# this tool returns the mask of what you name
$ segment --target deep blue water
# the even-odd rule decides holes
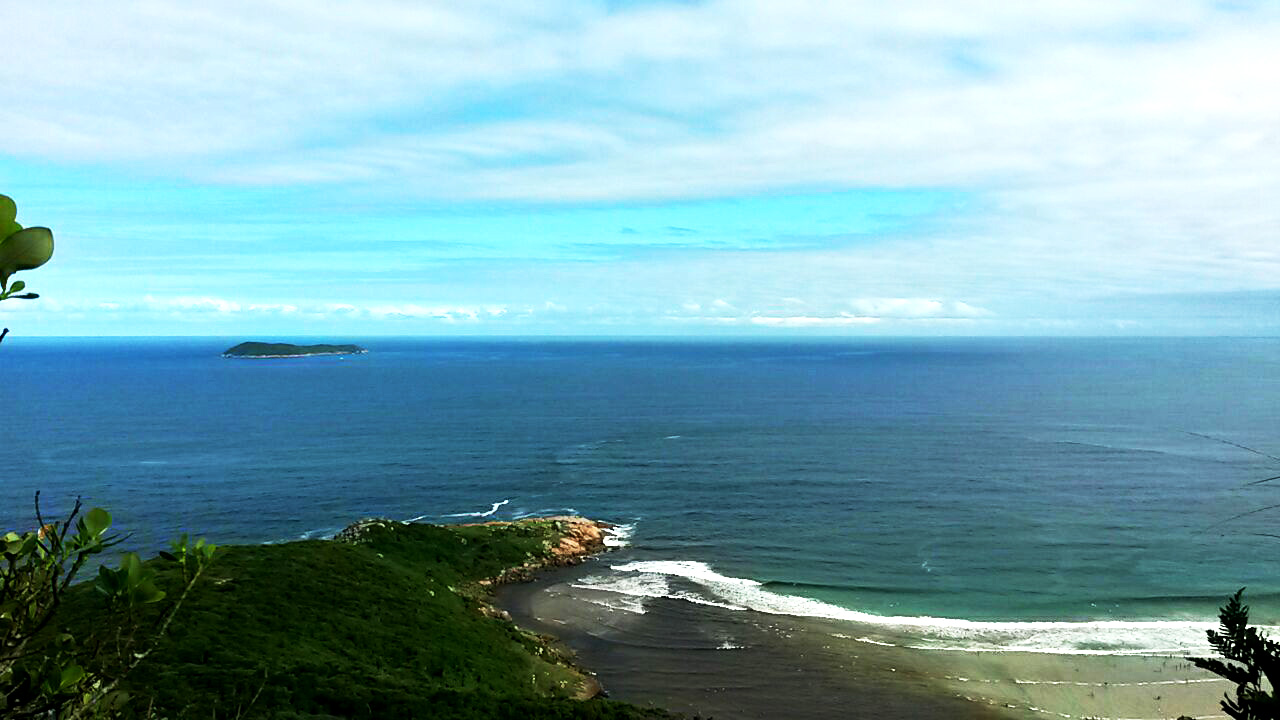
[[[0,492],[0,526],[30,526],[31,495],[39,488],[48,506],[64,509],[75,496],[111,509],[135,547],[156,549],[181,530],[221,542],[264,542],[325,535],[364,515],[437,521],[498,506],[493,519],[565,510],[634,525],[629,561],[694,561],[726,577],[758,580],[764,589],[878,614],[1002,620],[1211,617],[1224,594],[1249,584],[1255,604],[1269,612],[1280,589],[1275,559],[1280,543],[1279,509],[1222,522],[1233,515],[1280,501],[1280,483],[1246,484],[1280,473],[1280,463],[1193,432],[1280,456],[1280,339],[874,340],[773,342],[355,339],[372,351],[364,356],[255,361],[221,359],[219,352],[243,338],[133,339],[37,339],[10,336],[0,348],[7,470]]]

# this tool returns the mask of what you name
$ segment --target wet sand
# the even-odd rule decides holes
[[[616,609],[617,597],[569,587],[573,581],[593,571],[594,559],[582,566],[545,573],[533,582],[500,587],[496,600],[523,627],[558,637],[578,654],[579,663],[594,671],[611,698],[724,720],[732,718],[905,718],[975,720],[1002,718],[1131,718],[1222,717],[1217,701],[1231,685],[1193,667],[1182,658],[930,651],[878,644],[894,640],[879,627],[871,638],[852,623],[726,609],[668,597],[644,599],[643,614]]]
[[[928,678],[886,663],[884,648],[869,645],[857,655],[808,643],[809,633],[788,618],[727,610],[664,597],[648,600],[644,615],[614,610],[582,599],[577,590],[568,591],[567,583],[589,570],[589,566],[552,572],[530,583],[505,586],[498,591],[498,605],[510,611],[519,626],[556,636],[576,652],[580,663],[593,670],[611,698],[724,720],[735,718],[902,718],[984,720],[999,717],[987,707],[938,690]]]

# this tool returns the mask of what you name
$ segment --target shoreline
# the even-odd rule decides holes
[[[927,720],[994,720],[1006,716],[949,692],[895,659],[894,648],[864,646],[857,655],[845,656],[807,642],[818,637],[805,632],[803,619],[710,607],[671,598],[657,598],[645,614],[624,613],[571,595],[568,585],[593,570],[591,564],[546,571],[530,582],[497,587],[494,604],[509,613],[519,627],[554,636],[574,651],[582,665],[592,670],[609,697],[638,705],[719,718],[758,718],[801,717],[819,720],[853,717],[916,718]]]
[[[1071,654],[1005,651],[926,650],[885,642],[885,629],[839,619],[803,617],[713,606],[677,597],[647,597],[637,611],[618,609],[616,595],[595,591],[578,583],[600,569],[592,563],[540,572],[531,582],[497,587],[492,603],[510,615],[518,626],[560,638],[592,670],[611,697],[640,705],[653,705],[677,712],[738,718],[803,717],[815,719],[849,717],[849,707],[865,708],[869,717],[996,719],[1000,718],[1117,718],[1153,720],[1186,716],[1201,718],[1222,717],[1217,701],[1231,684],[1191,665],[1185,657],[1154,654]]]

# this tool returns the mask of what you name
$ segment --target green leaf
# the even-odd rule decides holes
[[[0,242],[3,242],[5,239],[23,229],[22,225],[14,221],[9,221],[7,222],[0,218]]]
[[[151,581],[146,581],[137,586],[135,593],[136,601],[142,604],[148,604],[160,601],[166,596],[165,592],[158,589]]]
[[[37,268],[47,262],[53,254],[54,246],[52,233],[48,228],[38,227],[30,227],[17,232],[0,243],[0,279],[5,281],[15,272]]]
[[[61,688],[65,689],[70,687],[81,681],[86,676],[84,671],[79,665],[70,665],[62,670],[61,675]]]
[[[15,281],[10,287],[10,292],[15,293],[21,292],[26,286],[24,281]]]
[[[112,522],[112,518],[109,512],[101,508],[92,508],[84,517],[84,522],[86,530],[95,537],[99,536],[109,528]],[[21,284],[21,280],[14,285]]]
[[[94,586],[105,595],[112,596],[119,590],[119,584],[116,572],[104,566],[99,566],[99,574]]]
[[[124,553],[121,566],[121,571],[125,573],[127,579],[130,585],[135,585],[141,581],[142,577],[142,567],[140,559],[137,553]]]
[[[17,212],[16,203],[8,196],[0,194],[0,224],[15,221]]]

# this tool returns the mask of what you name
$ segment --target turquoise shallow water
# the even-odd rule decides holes
[[[498,519],[569,510],[630,525],[630,547],[587,584],[625,613],[657,595],[781,613],[891,617],[920,630],[922,644],[1013,647],[1023,643],[1102,651],[1158,648],[1171,637],[1200,637],[1199,626],[1146,626],[1134,621],[1210,621],[1223,595],[1245,584],[1263,620],[1280,608],[1273,533],[1279,511],[1226,518],[1280,501],[1280,483],[1247,484],[1280,473],[1280,463],[1221,440],[1279,456],[1280,341],[1272,339],[998,340],[739,342],[356,339],[369,355],[265,361],[226,361],[217,355],[237,339],[35,339],[10,336],[3,346],[11,473],[0,491],[0,524],[28,525],[33,491],[64,508],[75,495],[112,508],[138,548],[156,548],[180,530],[226,542],[265,542],[330,534],[357,517],[375,515],[439,522],[482,516]],[[1073,622],[1031,630],[998,624],[1029,621]],[[1077,624],[1098,620],[1127,622],[1119,627]]]

